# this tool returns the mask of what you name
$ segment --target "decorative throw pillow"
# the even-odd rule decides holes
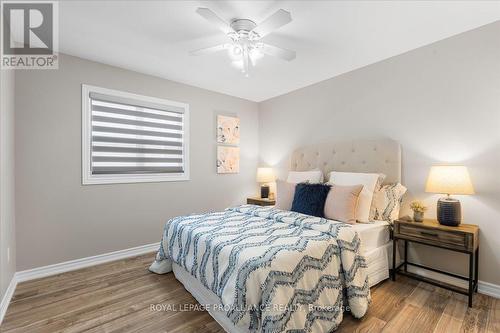
[[[324,207],[325,201],[331,186],[326,184],[320,184],[298,183],[295,188],[295,192],[291,210],[300,213],[320,217],[324,217]]]
[[[376,209],[375,204],[375,196],[374,194],[372,201],[370,209],[369,221],[371,222],[375,221],[375,213]],[[382,188],[384,180],[385,180],[386,176],[385,174],[381,173],[380,172],[379,177],[377,183],[375,187],[375,192],[379,191]]]
[[[282,180],[276,180],[276,201],[275,208],[283,210],[291,210],[292,204],[294,197],[296,184],[287,182]]]
[[[287,182],[296,184],[299,183],[307,182],[312,183],[319,183],[323,182],[323,174],[321,170],[312,170],[308,171],[290,171],[288,175]]]
[[[338,221],[352,224],[356,224],[356,209],[358,202],[359,196],[363,188],[363,185],[347,186],[332,185],[325,202],[324,213],[325,218]]]
[[[383,220],[391,222],[399,218],[399,214],[403,197],[407,190],[408,189],[399,183],[394,184],[385,185],[378,191],[376,191],[374,195],[375,211],[374,220]]]
[[[370,209],[372,202],[374,193],[380,174],[376,173],[364,173],[342,172],[334,172],[336,171],[330,173],[329,183],[336,185],[346,186],[363,185],[363,188],[359,196],[358,204],[356,210],[356,217],[358,222],[369,222]]]

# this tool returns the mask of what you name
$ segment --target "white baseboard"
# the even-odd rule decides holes
[[[21,271],[16,273],[17,282],[22,282],[58,274],[75,270],[100,264],[122,259],[147,253],[157,251],[159,247],[159,242],[141,246],[93,256],[64,262],[32,269]]]
[[[490,283],[482,281],[478,281],[478,292],[492,297],[500,299],[500,286]]]
[[[431,278],[447,283],[465,288],[469,288],[467,282],[456,278],[435,272],[430,271],[416,267],[408,266],[408,271],[427,277]],[[498,285],[478,280],[478,293],[484,294],[496,298],[500,298],[500,285]]]
[[[12,297],[16,288],[17,284],[17,280],[15,274],[14,274],[2,299],[0,305],[0,324],[1,324],[6,313]]]
[[[16,272],[12,278],[7,290],[0,305],[0,325],[2,322],[16,287],[18,283],[26,281],[45,277],[75,270],[100,264],[127,258],[157,251],[159,247],[160,243],[156,243],[150,244],[98,255],[64,262],[32,269]]]

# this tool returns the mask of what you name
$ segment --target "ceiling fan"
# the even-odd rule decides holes
[[[204,55],[226,50],[228,51],[234,65],[241,69],[244,74],[248,76],[250,65],[255,66],[257,60],[265,55],[274,56],[289,61],[293,60],[296,56],[296,52],[262,42],[260,39],[292,21],[291,14],[283,9],[279,10],[258,25],[253,21],[249,19],[235,19],[229,24],[208,8],[199,8],[195,11],[208,21],[216,26],[229,37],[230,42],[206,48],[194,50],[189,53],[192,55]]]

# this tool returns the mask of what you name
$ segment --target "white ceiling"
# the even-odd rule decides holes
[[[214,1],[68,1],[60,3],[60,52],[141,72],[255,101],[261,101],[361,67],[495,21],[500,19],[500,2],[493,1]],[[230,60],[226,52],[198,57],[187,55],[190,50],[227,42],[226,36],[195,13],[196,7],[209,7],[227,21],[236,18],[249,18],[258,23],[281,8],[291,12],[294,21],[264,38],[266,42],[297,51],[297,57],[292,63],[270,57],[263,58],[251,71],[250,77],[245,77],[235,68],[230,65]]]

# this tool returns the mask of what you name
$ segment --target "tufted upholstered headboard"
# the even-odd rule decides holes
[[[330,171],[383,173],[387,176],[384,183],[390,183],[401,182],[401,149],[400,144],[396,141],[388,139],[381,139],[379,140],[357,140],[333,142],[329,142],[311,145],[296,149],[291,155],[290,170],[295,171],[305,171],[318,168],[322,171],[327,181]]]

